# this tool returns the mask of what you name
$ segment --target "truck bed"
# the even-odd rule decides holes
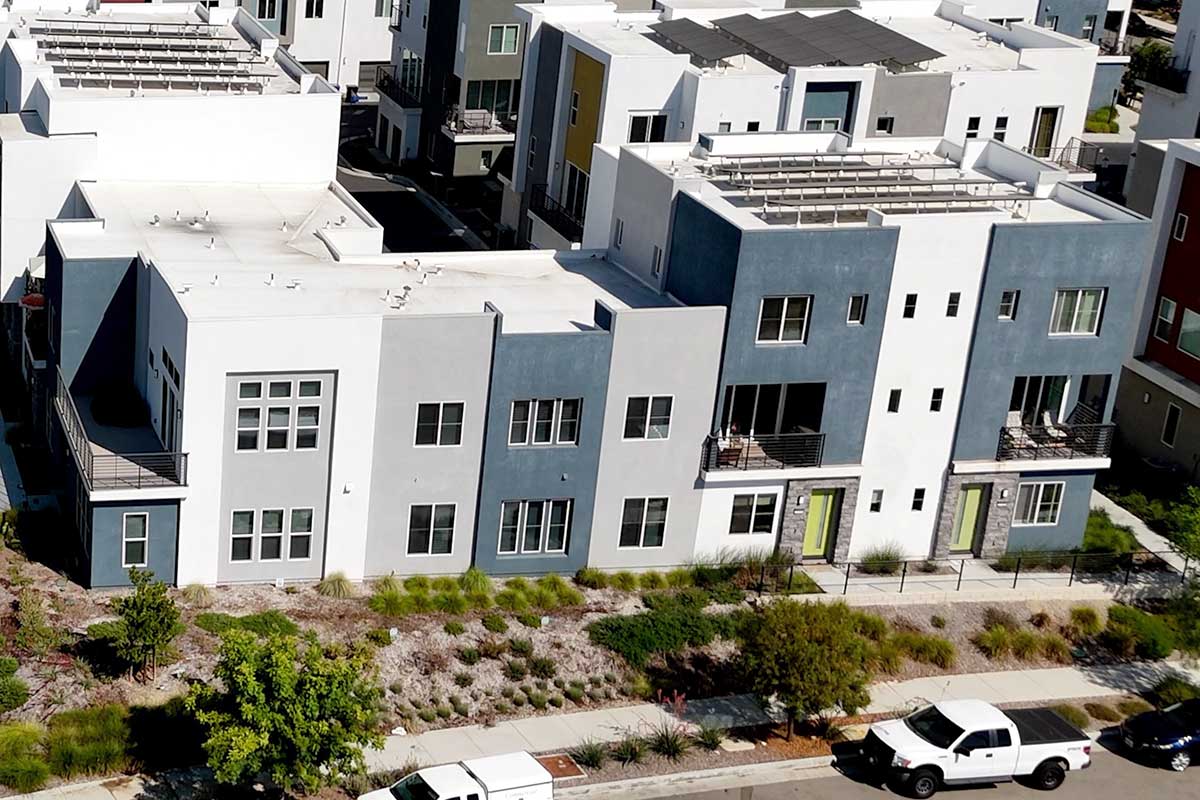
[[[1002,712],[1017,726],[1022,746],[1031,745],[1086,741],[1090,738],[1082,731],[1048,708],[1035,708],[1033,709],[1010,710]]]

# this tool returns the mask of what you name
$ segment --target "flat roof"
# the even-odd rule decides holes
[[[528,250],[405,254],[383,253],[379,226],[336,185],[298,185],[170,183],[104,181],[79,184],[96,219],[85,221],[60,220],[49,224],[65,258],[132,257],[139,253],[158,270],[191,320],[281,317],[448,315],[482,313],[487,302],[501,311],[504,333],[593,330],[596,300],[616,310],[679,305],[595,254]],[[340,260],[335,260],[326,240],[347,244]]]
[[[917,17],[890,17],[886,22],[889,28],[940,53],[940,57],[934,58],[925,65],[927,70],[952,72],[965,69],[980,70],[1014,70],[1019,67],[1020,51],[986,35],[937,16]]]

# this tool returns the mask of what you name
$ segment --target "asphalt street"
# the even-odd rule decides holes
[[[1135,763],[1122,756],[1098,748],[1093,757],[1093,766],[1087,770],[1069,773],[1066,783],[1055,792],[1043,792],[1014,783],[943,789],[934,797],[944,800],[1095,800],[1152,798],[1156,800],[1195,800],[1200,797],[1200,765],[1180,774]],[[887,789],[860,782],[840,774],[828,777],[739,789],[675,795],[686,800],[854,800],[891,800],[897,796]]]

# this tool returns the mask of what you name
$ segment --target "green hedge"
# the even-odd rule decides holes
[[[1166,658],[1175,648],[1175,634],[1165,620],[1132,607],[1116,605],[1109,609],[1107,627],[1103,636],[1105,643],[1118,654],[1126,656],[1135,655],[1140,658],[1156,660]]]

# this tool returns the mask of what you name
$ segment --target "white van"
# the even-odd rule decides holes
[[[517,752],[421,769],[407,776],[391,786],[359,796],[359,800],[553,800],[552,775],[528,752]]]

